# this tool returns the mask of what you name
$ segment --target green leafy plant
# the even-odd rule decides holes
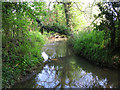
[[[104,33],[105,35],[104,31],[94,31],[88,32],[82,31],[77,34],[75,34],[73,39],[72,42],[73,47],[76,54],[80,56],[84,56],[84,57],[92,62],[100,65],[106,64],[110,65],[108,64],[112,65],[110,64],[114,63],[110,57],[109,57],[111,53],[110,52],[112,51],[107,48],[107,44],[109,43],[110,39],[106,39],[105,41],[104,37]]]

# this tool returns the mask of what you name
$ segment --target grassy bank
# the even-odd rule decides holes
[[[41,34],[40,32],[27,32],[26,36],[22,37],[14,38],[11,37],[7,38],[5,37],[3,33],[2,38],[2,61],[3,59],[2,64],[2,85],[3,89],[5,87],[9,87],[9,86],[14,84],[16,80],[17,81],[20,80],[20,76],[22,75],[26,75],[26,70],[31,68],[35,66],[41,62],[42,62],[43,58],[42,60],[41,53],[41,49],[44,43],[44,38]]]
[[[120,62],[120,54],[119,56],[117,51],[116,53],[110,48],[109,47],[109,40],[110,42],[109,34],[106,38],[105,36],[105,32],[103,31],[93,31],[89,32],[82,31],[77,34],[74,34],[74,38],[70,38],[69,43],[70,44],[73,46],[74,51],[78,56],[82,56],[84,57],[91,62],[97,65],[101,66],[105,66],[110,67],[117,68],[117,66]]]

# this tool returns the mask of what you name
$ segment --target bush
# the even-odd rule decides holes
[[[36,65],[37,64],[38,64],[42,61],[41,52],[42,45],[44,44],[44,40],[42,35],[38,32],[28,32],[28,36],[27,34],[25,38],[24,36],[24,40],[21,36],[21,39],[20,37],[16,39],[10,38],[9,39],[4,37],[4,34],[2,38],[3,38],[3,44],[2,55],[3,63],[2,72],[3,70],[2,77],[3,80],[2,81],[3,88],[5,87],[9,87],[9,85],[13,85],[15,82],[15,81],[19,80],[20,74],[25,75],[26,73],[25,74],[26,69],[30,68]]]
[[[104,31],[96,31],[86,32],[82,31],[78,33],[79,34],[74,35],[74,39],[72,41],[73,47],[75,51],[76,54],[82,56],[83,56],[89,60],[97,64],[101,64],[102,66],[103,62],[105,64],[110,64],[114,62],[109,58],[111,58],[110,56],[110,52],[111,52],[107,47],[107,45],[110,40],[109,38],[105,40],[104,37],[104,33],[105,35]]]

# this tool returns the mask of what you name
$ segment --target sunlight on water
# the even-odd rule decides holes
[[[47,64],[44,68],[44,70],[42,70],[42,72],[38,74],[36,78],[35,78],[37,86],[37,88],[41,87],[42,86],[46,88],[53,88],[60,82],[56,79],[59,79],[55,76],[56,74],[56,70],[55,72],[54,67],[53,65],[50,69],[48,65]]]
[[[44,52],[41,53],[43,58],[44,58],[44,62],[48,60],[48,55]]]
[[[72,78],[64,76],[65,77],[61,77],[59,76],[62,71],[59,71],[57,66],[55,69],[55,66],[52,66],[46,65],[42,71],[42,72],[37,75],[35,79],[36,83],[35,87],[36,86],[37,86],[36,88],[44,87],[45,88],[54,88],[61,87],[62,82],[63,80],[61,79],[64,79],[64,83],[63,84],[65,85],[62,85],[66,88],[71,88],[69,87],[76,88],[84,88],[101,87],[106,88],[107,82],[107,78],[101,79],[98,78],[98,76],[92,76],[94,75],[90,72],[91,73],[88,73],[80,68],[80,73],[77,72],[79,71],[77,71],[73,73],[71,72],[73,77]],[[110,87],[112,87],[111,85]]]

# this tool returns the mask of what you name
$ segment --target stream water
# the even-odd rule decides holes
[[[44,62],[48,61],[49,59],[49,63],[45,64],[42,70],[41,70],[39,66],[37,69],[38,71],[34,76],[27,80],[21,83],[16,84],[15,87],[16,88],[95,88],[93,87],[102,88],[118,88],[118,71],[116,70],[111,70],[107,68],[101,68],[93,65],[86,60],[82,58],[75,56],[71,50],[71,48],[68,48],[66,45],[66,40],[61,40],[55,41],[57,40],[50,41],[50,40],[44,45],[42,55],[45,60]]]

